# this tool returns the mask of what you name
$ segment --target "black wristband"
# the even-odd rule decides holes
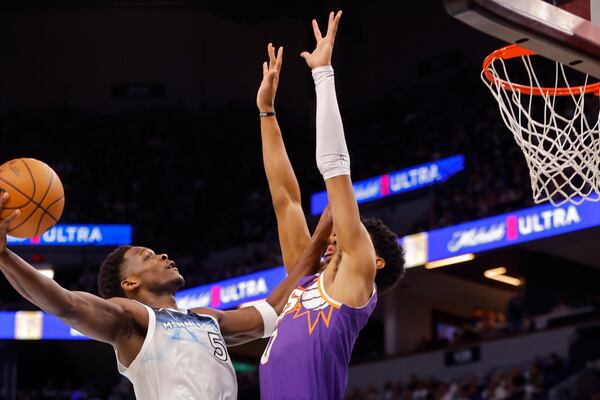
[[[276,116],[276,113],[274,112],[260,112],[259,115],[261,117],[265,117]]]

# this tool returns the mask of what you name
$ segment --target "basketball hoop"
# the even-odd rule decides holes
[[[516,45],[510,45],[493,52],[484,61],[481,77],[499,104],[500,113],[505,124],[510,130],[524,154],[529,168],[534,201],[538,203],[548,201],[557,206],[568,201],[575,204],[580,204],[585,200],[600,201],[600,82],[588,84],[588,74],[582,78],[583,85],[571,85],[563,64],[555,62],[553,85],[541,85],[530,56],[537,56],[535,52]],[[524,67],[524,79],[528,84],[512,82],[509,76],[507,60],[520,59]]]

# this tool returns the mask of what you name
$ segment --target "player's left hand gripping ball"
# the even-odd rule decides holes
[[[9,193],[9,197],[0,213],[0,220],[8,218],[16,210],[20,210],[20,214],[10,223],[7,234],[20,238],[30,238],[41,234],[57,223],[62,214],[64,206],[64,191],[63,186],[58,176],[46,163],[30,158],[20,158],[6,162],[0,166],[0,191]]]

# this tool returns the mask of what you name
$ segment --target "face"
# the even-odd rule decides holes
[[[184,278],[180,274],[174,261],[170,260],[167,254],[156,254],[153,250],[143,247],[131,247],[124,255],[124,263],[122,273],[122,286],[125,291],[143,288],[148,291],[157,293],[164,292],[175,292],[185,284]]]
[[[333,231],[329,238],[328,245],[323,256],[325,261],[325,264],[328,265],[335,255],[337,251],[337,244],[336,235]]]

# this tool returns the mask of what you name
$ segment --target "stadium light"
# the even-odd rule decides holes
[[[39,272],[43,275],[51,279],[54,279],[55,274],[54,270],[54,266],[50,263],[44,262],[39,262],[35,263],[30,264]]]
[[[38,273],[39,272],[43,275],[51,279],[54,279],[54,270],[50,268],[48,269],[38,269]]]
[[[476,256],[472,253],[446,258],[439,260],[431,262],[426,263],[425,266],[426,269],[432,269],[446,266],[469,261],[473,260]]]
[[[506,275],[507,270],[503,267],[497,267],[499,268],[490,269],[485,271],[484,274],[485,277],[491,279],[505,283],[514,286],[520,286],[522,283],[520,279]]]

